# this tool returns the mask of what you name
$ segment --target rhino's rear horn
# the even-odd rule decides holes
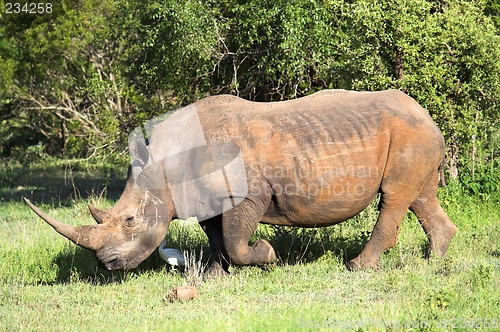
[[[31,203],[27,198],[24,198],[25,201],[32,210],[41,218],[51,226],[59,233],[70,240],[76,244],[88,249],[95,251],[98,249],[97,242],[97,238],[98,232],[96,225],[90,226],[84,226],[76,227],[65,224],[60,222],[49,216],[43,212],[38,208]]]
[[[103,222],[104,219],[108,219],[110,218],[110,214],[108,211],[96,208],[96,207],[90,204],[88,204],[88,208],[89,208],[91,214],[98,224],[104,223]]]

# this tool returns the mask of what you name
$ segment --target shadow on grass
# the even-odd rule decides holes
[[[334,236],[327,240],[303,234],[299,237],[283,232],[283,234],[276,234],[268,239],[275,249],[279,260],[278,266],[291,265],[313,262],[329,251],[343,259],[344,263],[357,256],[362,250],[369,237],[369,232],[360,232],[358,236]],[[59,253],[54,259],[54,263],[59,267],[55,283],[59,284],[77,281],[100,285],[122,282],[128,277],[145,273],[162,270],[169,267],[160,257],[157,250],[136,268],[129,271],[109,271],[98,266],[94,253],[89,250],[72,245],[70,249]],[[185,241],[171,238],[167,246],[174,248],[184,249],[192,255],[194,251],[197,258],[202,251],[203,253],[202,261],[204,266],[210,260],[210,249],[207,242],[203,243],[198,240],[187,248]]]
[[[329,252],[341,259],[346,263],[360,253],[369,238],[370,232],[366,231],[360,231],[354,235],[344,235],[340,232],[335,231],[334,227],[315,229],[308,229],[275,227],[271,228],[274,234],[258,234],[267,239],[274,247],[279,260],[278,266],[293,265],[312,262]],[[81,281],[96,284],[105,284],[121,282],[129,276],[165,269],[167,264],[160,258],[157,250],[147,259],[136,268],[129,271],[109,271],[99,267],[93,251],[72,245],[68,249],[61,252],[55,257],[54,262],[58,267],[56,283],[67,283],[73,281]],[[210,249],[205,235],[192,230],[183,234],[181,225],[176,227],[167,236],[168,247],[184,250],[191,254],[196,253],[196,258],[203,251],[202,262],[204,266],[210,260]]]
[[[54,283],[59,284],[77,281],[90,283],[99,285],[115,283],[119,283],[123,281],[128,277],[132,275],[139,275],[146,272],[164,269],[165,263],[160,257],[156,251],[136,268],[128,271],[109,271],[98,266],[98,263],[93,252],[78,246],[73,247],[69,250],[63,251],[54,258],[54,262],[58,267],[58,271],[56,279]]]
[[[303,264],[313,262],[328,252],[339,257],[339,261],[346,263],[360,254],[370,236],[371,231],[362,229],[354,232],[343,232],[340,225],[325,228],[309,229],[267,225],[258,230],[252,241],[262,238],[268,240],[274,248],[278,257],[278,266]],[[147,259],[136,268],[130,271],[108,271],[99,267],[94,254],[89,250],[72,246],[73,249],[62,252],[55,258],[54,262],[59,268],[57,283],[66,283],[75,279],[98,284],[120,282],[129,275],[134,275],[164,269],[166,264],[160,257],[157,250]],[[178,223],[172,224],[167,237],[167,247],[179,249],[197,257],[203,252],[201,260],[204,266],[210,259],[210,250],[206,236],[197,225],[184,227]]]
[[[36,204],[50,204],[54,206],[70,206],[73,200],[84,199],[94,196],[102,197],[114,200],[119,198],[125,186],[127,165],[92,165],[87,162],[67,160],[51,159],[35,164],[23,164],[12,161],[8,162],[0,161],[0,202],[21,201],[22,197],[26,197]]]
[[[492,250],[490,253],[491,256],[498,258],[500,258],[500,251],[496,250]]]
[[[331,227],[316,229],[309,229],[285,227],[273,227],[274,231],[274,235],[268,236],[268,240],[274,248],[279,260],[279,263],[283,265],[293,265],[303,263],[307,263],[315,261],[326,253],[330,251],[333,255],[341,257],[342,261],[346,263],[360,254],[370,236],[371,232],[362,230],[354,234],[343,234],[339,230],[339,224]]]

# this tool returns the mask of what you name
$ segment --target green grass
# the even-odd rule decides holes
[[[459,229],[445,259],[424,259],[427,243],[426,237],[414,217],[408,214],[403,223],[399,244],[382,256],[380,270],[351,272],[346,270],[344,262],[358,254],[368,238],[376,217],[374,205],[348,222],[330,228],[306,230],[260,226],[253,240],[263,237],[269,239],[277,250],[280,261],[274,269],[264,270],[254,267],[232,268],[231,275],[225,278],[205,281],[199,286],[200,298],[188,302],[171,303],[163,299],[167,291],[186,282],[181,273],[169,270],[156,252],[135,270],[127,272],[110,272],[98,268],[92,253],[76,246],[59,235],[30,211],[28,207],[16,199],[0,201],[0,330],[13,331],[96,331],[100,330],[123,331],[152,330],[157,331],[257,331],[336,330],[338,326],[351,330],[400,330],[408,327],[433,331],[448,324],[445,330],[451,330],[453,324],[460,330],[468,330],[467,324],[475,323],[477,328],[499,323],[500,315],[500,211],[496,201],[479,201],[461,193],[452,183],[440,192],[442,204]],[[114,199],[92,195],[85,199],[63,198],[53,201],[47,193],[42,208],[54,217],[74,225],[92,223],[86,204],[92,202],[104,207],[112,206]],[[169,246],[204,253],[203,262],[207,261],[209,250],[205,236],[198,226],[182,226],[178,221],[173,223],[169,233]],[[33,187],[42,188],[34,182]]]

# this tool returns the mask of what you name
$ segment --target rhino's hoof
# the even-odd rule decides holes
[[[347,269],[351,271],[354,271],[362,269],[360,268],[362,267],[357,264],[357,263],[352,260],[350,261],[346,264]]]
[[[267,264],[273,264],[277,259],[277,257],[274,249],[271,244],[267,241],[263,239],[261,239],[254,243],[253,247],[255,251],[256,255],[256,262],[254,264],[261,266],[263,266]]]
[[[275,268],[277,264],[275,263],[277,262],[273,262],[271,263],[267,263],[260,266],[259,266],[262,270],[267,271],[269,271]]]
[[[204,273],[203,278],[206,280],[214,279],[224,277],[229,275],[229,272],[225,271],[219,264],[219,266],[215,266],[213,265]]]
[[[358,259],[356,258],[354,259],[349,261],[346,265],[347,269],[351,271],[366,270],[376,270],[378,269],[378,265],[377,263],[369,262],[364,262],[364,264],[360,264]]]

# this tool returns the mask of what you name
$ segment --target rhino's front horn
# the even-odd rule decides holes
[[[96,208],[96,207],[90,204],[88,204],[88,207],[92,216],[93,216],[97,223],[100,224],[102,223],[104,219],[110,218],[110,215],[108,211]]]
[[[41,218],[51,226],[59,233],[67,238],[76,244],[88,249],[95,251],[98,249],[95,239],[97,238],[97,229],[95,225],[89,226],[84,226],[76,227],[72,226],[62,223],[47,215],[38,208],[31,203],[27,198],[24,198],[25,201],[34,212]]]

